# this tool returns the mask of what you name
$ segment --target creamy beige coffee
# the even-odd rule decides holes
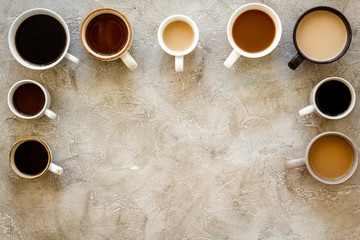
[[[176,21],[169,23],[165,28],[163,32],[163,40],[166,46],[171,50],[177,52],[181,52],[187,50],[192,44],[194,40],[194,32],[191,26],[187,23],[183,21]]]
[[[331,12],[323,10],[318,10],[308,14],[302,19],[298,25],[296,32],[296,38],[297,44],[300,50],[304,55],[313,60],[318,61],[326,61],[334,58],[341,53],[345,46],[347,41],[347,31],[344,22],[335,14]]]
[[[314,172],[320,177],[324,179],[331,180],[335,180],[340,178],[344,176],[351,170],[354,160],[354,154],[353,150],[351,146],[346,140],[341,137],[333,135],[327,135],[317,140],[313,145],[310,151],[309,155],[309,159],[310,165]]]

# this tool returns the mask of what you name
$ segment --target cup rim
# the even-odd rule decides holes
[[[358,152],[355,143],[346,135],[342,133],[334,131],[327,131],[329,132],[324,132],[318,135],[311,140],[307,147],[306,151],[305,160],[305,164],[309,172],[314,178],[323,183],[333,185],[342,183],[346,181],[353,175],[357,168],[358,164]],[[333,135],[338,136],[344,139],[352,148],[354,155],[353,164],[351,168],[348,173],[344,176],[340,178],[333,180],[324,179],[317,175],[311,167],[309,157],[310,151],[315,142],[321,138],[329,135]]]
[[[132,40],[132,29],[131,25],[129,21],[124,14],[117,10],[112,8],[98,8],[89,13],[83,20],[80,27],[80,40],[83,47],[87,53],[96,58],[100,60],[114,60],[120,57],[123,53],[127,51],[131,44]],[[126,43],[124,47],[118,53],[111,55],[103,55],[99,54],[92,50],[90,46],[87,43],[85,35],[86,29],[86,28],[91,20],[97,16],[102,14],[105,13],[109,13],[121,18],[122,21],[124,21],[127,27],[128,31],[128,38]]]
[[[356,102],[356,95],[355,90],[352,85],[348,81],[343,78],[339,77],[328,77],[319,82],[314,88],[311,97],[310,101],[311,101],[317,113],[319,114],[325,118],[333,120],[341,119],[345,117],[350,114],[354,107]],[[346,85],[348,88],[351,94],[351,101],[347,109],[347,110],[340,114],[335,116],[328,115],[322,112],[317,105],[316,100],[316,94],[321,85],[322,85],[327,82],[333,80],[338,81]]]
[[[52,160],[52,156],[51,151],[48,145],[42,140],[37,138],[33,138],[29,137],[30,138],[23,138],[15,142],[11,148],[9,154],[9,163],[12,170],[16,175],[22,178],[27,179],[34,179],[39,177],[45,174],[49,168],[50,165]],[[48,154],[48,159],[47,166],[44,168],[45,169],[36,175],[34,175],[26,174],[17,169],[16,165],[15,164],[15,159],[13,165],[12,163],[13,155],[14,155],[18,147],[23,143],[29,141],[35,141],[41,143],[45,148]],[[22,174],[18,174],[19,171]]]
[[[43,115],[44,115],[45,111],[50,103],[49,95],[48,97],[47,91],[43,85],[33,80],[25,79],[26,80],[21,80],[12,85],[8,93],[8,105],[11,111],[17,116],[24,119],[35,119]],[[27,83],[29,83],[37,85],[43,92],[45,96],[45,102],[43,107],[41,111],[35,115],[31,116],[28,116],[23,114],[16,110],[16,109],[13,103],[13,96],[15,92],[18,88]]]
[[[227,36],[230,43],[233,49],[241,55],[246,57],[253,58],[257,58],[262,57],[271,53],[277,46],[280,41],[282,34],[282,26],[280,18],[274,10],[268,6],[264,4],[258,3],[248,3],[243,5],[237,9],[235,11],[231,16],[228,22],[227,29]],[[275,27],[275,34],[274,39],[270,46],[264,50],[260,52],[252,53],[247,52],[238,47],[233,39],[232,35],[232,31],[233,25],[237,17],[249,10],[259,10],[264,12],[273,20]]]
[[[8,36],[8,42],[10,51],[15,59],[22,65],[30,69],[37,70],[43,70],[48,69],[56,65],[64,58],[68,51],[70,44],[70,33],[67,25],[63,18],[58,14],[50,9],[42,8],[32,8],[20,14],[11,24]],[[24,21],[30,17],[41,14],[47,15],[55,19],[61,24],[64,29],[66,37],[66,43],[62,53],[57,60],[48,64],[44,65],[38,65],[30,62],[26,60],[21,56],[17,50],[15,42],[16,33],[19,27],[22,23]]]
[[[309,9],[302,14],[298,19],[295,24],[293,31],[293,42],[298,54],[302,56],[305,59],[311,62],[318,64],[325,64],[330,63],[336,61],[342,57],[347,51],[349,48],[351,44],[352,38],[352,32],[350,24],[345,16],[338,10],[334,8],[327,6],[318,6]],[[338,16],[343,22],[347,31],[347,40],[345,45],[343,49],[338,55],[331,59],[324,61],[320,61],[312,59],[308,57],[303,53],[302,52],[298,46],[296,38],[296,34],[298,26],[302,19],[309,14],[316,11],[320,11],[321,10],[328,11]]]
[[[199,39],[199,31],[197,26],[195,22],[189,17],[185,15],[180,14],[176,14],[170,16],[163,20],[159,27],[158,32],[158,41],[163,50],[167,53],[173,56],[184,56],[188,54],[193,51],[196,47],[198,43]],[[167,25],[175,21],[182,21],[190,25],[193,30],[194,34],[194,40],[190,47],[184,51],[179,52],[175,51],[172,50],[167,47],[163,40],[163,33]]]

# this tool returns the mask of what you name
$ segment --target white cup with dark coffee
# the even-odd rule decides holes
[[[35,8],[27,11],[18,16],[12,24],[9,31],[8,40],[10,50],[15,59],[22,65],[28,68],[36,70],[41,70],[48,69],[58,64],[64,57],[76,63],[79,63],[79,59],[68,53],[68,51],[70,44],[70,34],[66,22],[56,13],[50,10],[42,8]]]
[[[99,60],[108,61],[116,60],[120,58],[130,70],[135,70],[138,65],[136,61],[128,51],[131,45],[133,37],[132,28],[130,22],[123,13],[111,8],[101,8],[93,11],[86,16],[81,24],[80,33],[80,40],[85,50],[91,55]]]
[[[343,118],[351,112],[355,105],[356,100],[356,96],[355,91],[351,84],[346,80],[342,78],[338,77],[330,77],[323,80],[316,85],[312,90],[310,97],[310,105],[300,110],[299,113],[302,116],[309,114],[315,111],[320,115],[328,119],[332,119],[334,120]]]
[[[194,50],[198,43],[199,37],[199,31],[197,26],[193,20],[187,16],[183,15],[172,15],[164,20],[160,25],[158,32],[158,40],[160,45],[165,52],[175,57],[175,72],[182,72],[184,68],[184,56],[188,54]]]
[[[275,11],[266,5],[258,3],[248,3],[237,9],[231,16],[227,26],[227,36],[231,46],[232,46],[233,50],[224,63],[224,67],[231,68],[236,61],[242,56],[252,58],[257,58],[262,57],[272,52],[276,47],[281,39],[282,29],[281,21]]]
[[[358,153],[355,143],[347,136],[338,132],[325,132],[317,136],[308,144],[304,158],[290,160],[286,162],[287,168],[296,168],[306,166],[310,174],[319,181],[326,184],[337,184],[342,183],[349,179],[356,171],[358,164]]]
[[[14,173],[23,178],[28,179],[34,179],[39,177],[45,174],[48,170],[58,175],[61,175],[64,169],[60,167],[52,162],[52,156],[50,148],[45,142],[39,139],[33,138],[25,138],[16,142],[13,146],[10,151],[9,158],[10,166]]]
[[[37,82],[32,80],[21,80],[14,84],[10,89],[8,95],[8,105],[11,111],[17,116],[24,119],[35,119],[45,115],[51,119],[55,119],[57,115],[53,111],[49,109],[51,102],[51,97],[49,92],[44,86]]]

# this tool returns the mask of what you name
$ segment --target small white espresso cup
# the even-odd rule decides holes
[[[10,28],[8,39],[9,47],[12,54],[17,61],[22,65],[28,68],[36,70],[43,70],[48,69],[58,64],[64,57],[68,59],[77,64],[79,63],[79,59],[72,55],[68,53],[68,51],[70,44],[70,35],[68,27],[65,21],[56,13],[48,9],[40,8],[35,8],[26,11],[21,14],[15,19]],[[30,17],[35,15],[47,15],[52,17],[58,21],[63,27],[65,31],[66,37],[66,44],[62,54],[57,60],[46,65],[39,65],[29,62],[22,58],[17,50],[15,41],[16,33],[19,27],[23,21]]]
[[[302,116],[309,114],[315,111],[317,113],[325,118],[334,120],[343,118],[349,114],[351,112],[355,105],[356,100],[356,96],[355,91],[351,84],[346,80],[342,78],[338,77],[330,77],[323,80],[316,85],[312,90],[310,96],[310,105],[300,110],[299,111],[299,115]],[[329,81],[334,81],[334,80],[342,83],[346,86],[347,86],[350,92],[351,96],[350,104],[346,110],[340,114],[335,116],[332,116],[321,111],[318,106],[316,102],[316,94],[318,91],[320,86]]]
[[[130,23],[128,19],[120,12],[114,9],[110,8],[101,8],[93,11],[86,16],[81,25],[80,32],[80,39],[83,46],[86,51],[91,55],[99,60],[108,61],[116,60],[120,58],[124,63],[130,70],[134,70],[137,68],[138,64],[128,51],[131,45],[133,36],[132,32],[132,28]],[[102,14],[111,14],[116,16],[120,18],[124,22],[127,27],[128,34],[128,38],[126,43],[124,47],[118,52],[111,55],[104,55],[100,53],[95,52],[89,45],[86,39],[86,31],[88,26],[92,19]]]
[[[310,141],[310,142],[307,147],[306,151],[305,158],[296,159],[287,161],[286,163],[286,167],[289,168],[296,168],[306,166],[309,172],[314,178],[323,183],[328,184],[337,184],[342,183],[349,179],[354,173],[357,168],[358,164],[358,152],[356,147],[353,141],[347,136],[341,133],[337,132],[325,132],[321,134],[320,134]],[[319,139],[327,136],[331,136],[331,135],[339,137],[345,140],[351,147],[354,155],[353,162],[353,163],[349,171],[343,176],[334,180],[325,179],[317,175],[313,169],[312,168],[310,162],[310,152],[313,146]]]
[[[39,139],[33,138],[25,138],[16,142],[11,149],[9,154],[9,158],[10,166],[14,173],[23,178],[28,179],[34,179],[39,177],[45,174],[48,170],[60,176],[63,172],[63,168],[53,163],[52,162],[52,154],[49,146],[43,141]],[[29,141],[34,141],[39,143],[43,145],[47,152],[48,158],[46,167],[40,172],[35,175],[30,175],[32,174],[25,173],[19,170],[15,163],[15,155],[20,145]]]
[[[57,116],[53,111],[49,109],[51,101],[51,97],[49,92],[44,86],[37,82],[32,80],[21,80],[14,84],[10,89],[8,93],[8,105],[11,111],[17,116],[24,119],[35,119],[40,117],[44,115],[44,114],[51,119],[55,119]],[[45,96],[45,102],[43,107],[41,111],[35,115],[26,115],[18,111],[14,105],[13,97],[15,92],[20,86],[24,85],[25,84],[33,84],[38,86],[43,92]]]
[[[224,63],[224,67],[231,68],[235,62],[239,59],[240,56],[243,56],[251,58],[257,58],[262,57],[268,54],[274,50],[278,44],[281,38],[282,32],[282,27],[281,22],[278,16],[275,11],[266,5],[258,3],[249,3],[242,6],[235,11],[230,18],[227,27],[227,36],[230,43],[233,49],[233,50]],[[268,48],[263,51],[254,53],[250,53],[245,51],[238,47],[233,38],[232,31],[235,21],[240,15],[249,10],[259,10],[269,15],[272,19],[275,25],[275,37],[272,43]]]
[[[175,71],[178,72],[182,72],[184,67],[184,56],[188,54],[194,50],[197,45],[199,38],[199,31],[197,26],[193,20],[188,17],[184,15],[172,15],[164,20],[160,25],[158,32],[158,40],[160,45],[165,52],[173,56],[175,56]],[[188,49],[185,50],[180,52],[169,49],[166,45],[163,38],[163,34],[166,27],[166,26],[175,21],[182,21],[190,25],[194,33],[194,38],[193,42]]]

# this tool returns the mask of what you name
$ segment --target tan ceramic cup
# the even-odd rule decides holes
[[[296,159],[287,161],[286,163],[286,167],[289,168],[296,168],[306,166],[309,172],[314,178],[323,183],[332,185],[342,183],[349,179],[354,173],[357,168],[358,164],[358,152],[356,146],[352,140],[347,136],[344,134],[337,132],[325,132],[321,134],[320,134],[313,139],[308,145],[306,151],[305,158]],[[329,136],[330,135],[334,135],[339,137],[345,140],[351,147],[353,151],[354,155],[353,163],[351,168],[348,173],[340,178],[334,180],[330,180],[322,178],[323,177],[318,176],[312,168],[309,159],[310,151],[315,142],[319,139],[325,136]]]
[[[25,138],[16,142],[11,149],[9,154],[9,158],[10,166],[14,173],[23,178],[28,179],[34,179],[39,177],[45,174],[48,170],[58,175],[61,175],[64,169],[60,167],[52,162],[52,156],[50,148],[45,142],[39,139],[33,138]],[[16,151],[21,144],[28,141],[36,141],[42,144],[47,151],[48,153],[48,162],[46,168],[42,171],[36,175],[32,175],[21,172],[16,166],[14,158],[15,156]]]
[[[86,16],[81,25],[80,32],[80,39],[83,46],[86,51],[91,55],[99,60],[108,61],[117,60],[115,59],[121,58],[125,65],[131,70],[135,70],[138,65],[134,59],[130,54],[128,50],[131,45],[132,41],[132,28],[128,19],[120,12],[114,9],[110,8],[101,8],[93,11]],[[86,30],[88,25],[92,19],[101,14],[112,14],[118,17],[126,24],[128,32],[128,37],[127,42],[123,49],[116,53],[112,55],[103,55],[92,50],[88,44],[86,40]]]

